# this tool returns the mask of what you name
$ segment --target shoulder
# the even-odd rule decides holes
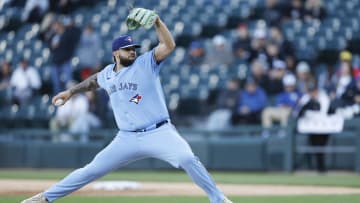
[[[114,66],[113,62],[112,64],[109,64],[104,67],[103,70],[109,70],[110,69],[111,70]]]
[[[259,86],[256,91],[257,93],[262,94],[266,94],[263,88]]]
[[[103,69],[99,71],[99,74],[102,74],[111,72],[114,66],[114,64],[109,64],[107,65],[103,68]]]
[[[154,54],[154,49],[153,49],[151,50],[150,50],[138,56],[138,59],[137,57],[136,61],[140,61],[152,59],[152,58]]]
[[[109,64],[106,66],[101,70],[97,73],[97,77],[98,81],[99,82],[103,84],[105,82],[105,78],[109,78],[111,75],[114,65],[115,64]]]
[[[283,98],[289,95],[285,92],[280,92],[282,93],[279,93],[275,96],[278,98]]]
[[[28,67],[27,71],[33,73],[37,73],[38,72],[37,69],[31,66],[29,67]]]

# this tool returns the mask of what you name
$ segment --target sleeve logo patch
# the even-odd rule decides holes
[[[138,94],[136,94],[136,95],[132,97],[129,101],[130,102],[132,102],[138,104],[139,102],[142,98],[142,96]]]

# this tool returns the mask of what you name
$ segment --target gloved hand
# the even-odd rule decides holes
[[[129,30],[133,30],[139,28],[140,26],[144,26],[146,29],[150,29],[154,24],[156,19],[158,16],[155,11],[150,10],[142,8],[133,8],[130,12],[128,16],[127,15],[126,23]]]

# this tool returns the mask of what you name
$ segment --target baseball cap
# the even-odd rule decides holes
[[[266,34],[267,34],[265,29],[261,28],[257,28],[254,32],[254,38],[258,39],[262,39],[266,38]]]
[[[285,75],[282,81],[284,86],[295,86],[296,82],[296,79],[294,75],[292,74],[288,74],[286,75]]]
[[[340,59],[343,61],[351,61],[352,60],[352,56],[351,52],[347,51],[341,51],[340,55]]]
[[[274,60],[272,64],[273,68],[278,69],[286,69],[286,63],[284,61],[280,60]]]
[[[301,73],[310,72],[310,68],[307,62],[303,61],[301,61],[301,63],[300,61],[296,67],[296,71],[297,73]]]
[[[213,39],[213,41],[212,41],[214,45],[219,46],[224,45],[226,41],[225,37],[221,35],[216,35]]]
[[[121,48],[133,47],[137,48],[142,47],[138,44],[135,44],[132,39],[131,36],[127,35],[121,35],[113,40],[112,45],[112,51],[115,51]]]
[[[198,41],[193,41],[192,43],[191,41],[190,48],[191,49],[195,49],[202,48],[202,46],[200,42]]]

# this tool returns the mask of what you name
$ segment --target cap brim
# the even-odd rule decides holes
[[[132,45],[127,45],[119,48],[119,49],[131,47],[139,48],[142,47],[138,44],[130,44]]]

